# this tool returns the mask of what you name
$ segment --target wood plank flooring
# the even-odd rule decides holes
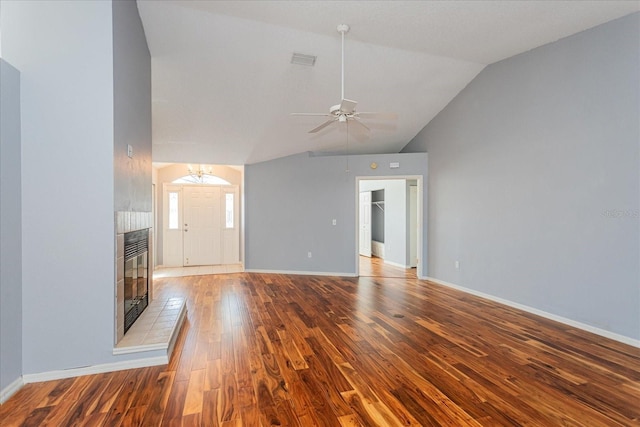
[[[26,385],[0,408],[0,426],[393,426],[400,425],[427,426],[627,426],[640,424],[640,350],[445,287],[416,279],[371,277],[351,278],[244,274],[158,279],[155,283],[159,296],[183,296],[188,300],[188,317],[169,365]]]
[[[416,279],[417,275],[416,272],[416,268],[411,268],[407,269],[394,266],[389,264],[385,264],[383,259],[376,257],[371,257],[359,256],[359,273],[361,277],[380,277],[397,278]]]

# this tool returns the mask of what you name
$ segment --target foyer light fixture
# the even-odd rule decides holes
[[[204,183],[207,175],[213,175],[213,170],[212,166],[206,166],[202,164],[198,165],[198,169],[195,171],[191,164],[187,165],[188,172],[195,182],[200,183]]]

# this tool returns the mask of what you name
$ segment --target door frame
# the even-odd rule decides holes
[[[360,187],[360,181],[383,180],[416,180],[417,184],[417,254],[418,262],[416,274],[418,278],[424,277],[426,259],[423,263],[423,231],[426,226],[424,222],[425,214],[423,211],[424,187],[424,175],[394,175],[390,176],[355,176],[355,240],[355,276],[360,277],[359,264],[359,235]]]
[[[363,256],[371,257],[372,255],[371,234],[372,236],[372,191],[368,191],[360,191],[359,195],[358,214],[358,225],[359,229],[358,231],[359,235],[358,244],[358,255]],[[362,208],[363,202],[362,198],[364,192],[368,195],[368,207],[364,211],[368,214],[369,222],[369,230],[368,234],[369,238],[368,249],[367,254],[363,254],[362,241]]]

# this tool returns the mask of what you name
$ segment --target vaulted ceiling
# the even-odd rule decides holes
[[[307,151],[322,153],[390,153],[399,151],[487,65],[639,10],[639,1],[193,1],[137,0],[152,59],[153,161],[229,164],[248,164]],[[328,112],[329,107],[341,101],[341,40],[335,26],[342,23],[350,25],[345,44],[345,97],[358,101],[358,111],[396,112],[398,118],[362,120],[372,129],[368,132],[352,125],[334,124],[315,134],[307,133],[326,118],[291,116],[292,112]],[[291,57],[294,52],[318,56],[314,67],[292,64]]]

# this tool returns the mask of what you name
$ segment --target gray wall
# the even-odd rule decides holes
[[[0,58],[0,391],[22,376],[22,270],[21,215],[21,165],[20,142],[20,72]]]
[[[427,175],[427,158],[426,153],[348,156],[348,173],[346,156],[315,157],[304,153],[297,155],[245,166],[245,268],[250,270],[300,271],[307,272],[355,274],[356,252],[356,177],[374,176],[383,177],[403,175]],[[400,162],[400,169],[389,169],[388,162]],[[373,171],[369,166],[373,161],[381,165]],[[337,226],[332,226],[332,219],[337,219]],[[312,258],[307,257],[308,251],[312,252]],[[423,249],[423,262],[427,252]]]
[[[23,266],[22,271],[23,293],[23,375],[118,362],[142,357],[137,355],[114,356],[114,235],[114,104],[113,17],[111,2],[45,1],[3,2],[2,11],[2,55],[21,72],[21,120],[22,162],[30,168],[22,175],[22,252]]]
[[[429,276],[632,338],[640,339],[639,164],[640,71],[639,14],[634,14],[489,66],[405,147],[404,152],[427,151],[429,155]],[[453,265],[459,259],[460,269]]]
[[[373,205],[371,215],[371,228],[372,240],[384,243],[385,230],[384,225],[385,216],[384,211],[384,206],[378,207],[377,205]],[[372,196],[372,201],[384,202],[384,189],[373,191]]]
[[[113,68],[114,90],[114,165],[115,211],[128,211],[151,212],[151,175],[152,171],[151,160],[152,143],[151,104],[151,58],[135,0],[113,1]],[[127,152],[127,145],[133,146],[133,158],[128,158]]]

